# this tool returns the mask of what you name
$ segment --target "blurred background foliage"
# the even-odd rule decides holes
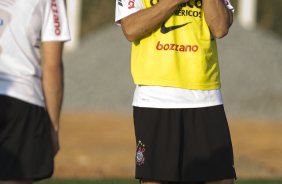
[[[109,23],[113,23],[115,14],[115,0],[83,0],[82,17],[82,28],[81,32],[82,36],[89,34],[98,30],[105,25]],[[279,34],[282,38],[282,22],[280,18],[282,17],[282,0],[258,0],[258,26],[264,29],[270,30],[277,34]],[[237,0],[230,0],[235,7],[237,10]]]
[[[282,13],[281,8],[282,10],[282,1],[280,0],[258,0],[258,5],[259,3],[258,10],[258,23],[260,27],[271,30],[278,34],[282,37],[282,20],[281,22]]]
[[[97,30],[102,27],[106,24],[110,23],[114,23],[115,9],[115,0],[83,0],[82,3],[82,25],[81,32],[82,36],[84,36]]]

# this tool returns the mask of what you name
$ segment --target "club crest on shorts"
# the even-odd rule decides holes
[[[146,149],[145,150],[145,145],[140,141],[138,141],[136,153],[136,164],[140,166],[144,164],[145,160],[144,153]]]

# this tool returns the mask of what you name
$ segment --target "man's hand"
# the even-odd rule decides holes
[[[52,125],[51,127],[51,138],[54,154],[54,156],[57,154],[60,148],[59,142],[59,138],[58,131],[56,131],[53,127]]]

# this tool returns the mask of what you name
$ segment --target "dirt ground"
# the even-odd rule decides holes
[[[56,159],[55,177],[60,178],[94,178],[117,177],[134,177],[134,163],[135,147],[134,132],[131,115],[125,114],[103,113],[64,113],[62,117],[61,130],[60,139],[61,137],[61,149]],[[235,167],[239,178],[282,178],[282,122],[264,121],[259,122],[251,120],[229,120],[235,156]]]

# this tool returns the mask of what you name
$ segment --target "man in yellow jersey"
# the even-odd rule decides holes
[[[217,52],[216,39],[224,37],[228,32],[233,20],[233,7],[228,0],[116,0],[116,22],[121,25],[126,38],[132,42],[131,67],[133,78],[136,85],[133,102],[134,110],[134,120],[136,140],[136,176],[143,184],[167,184],[171,183],[192,184],[232,184],[236,175],[234,167],[232,145],[227,121],[224,110],[220,87],[220,75]]]

